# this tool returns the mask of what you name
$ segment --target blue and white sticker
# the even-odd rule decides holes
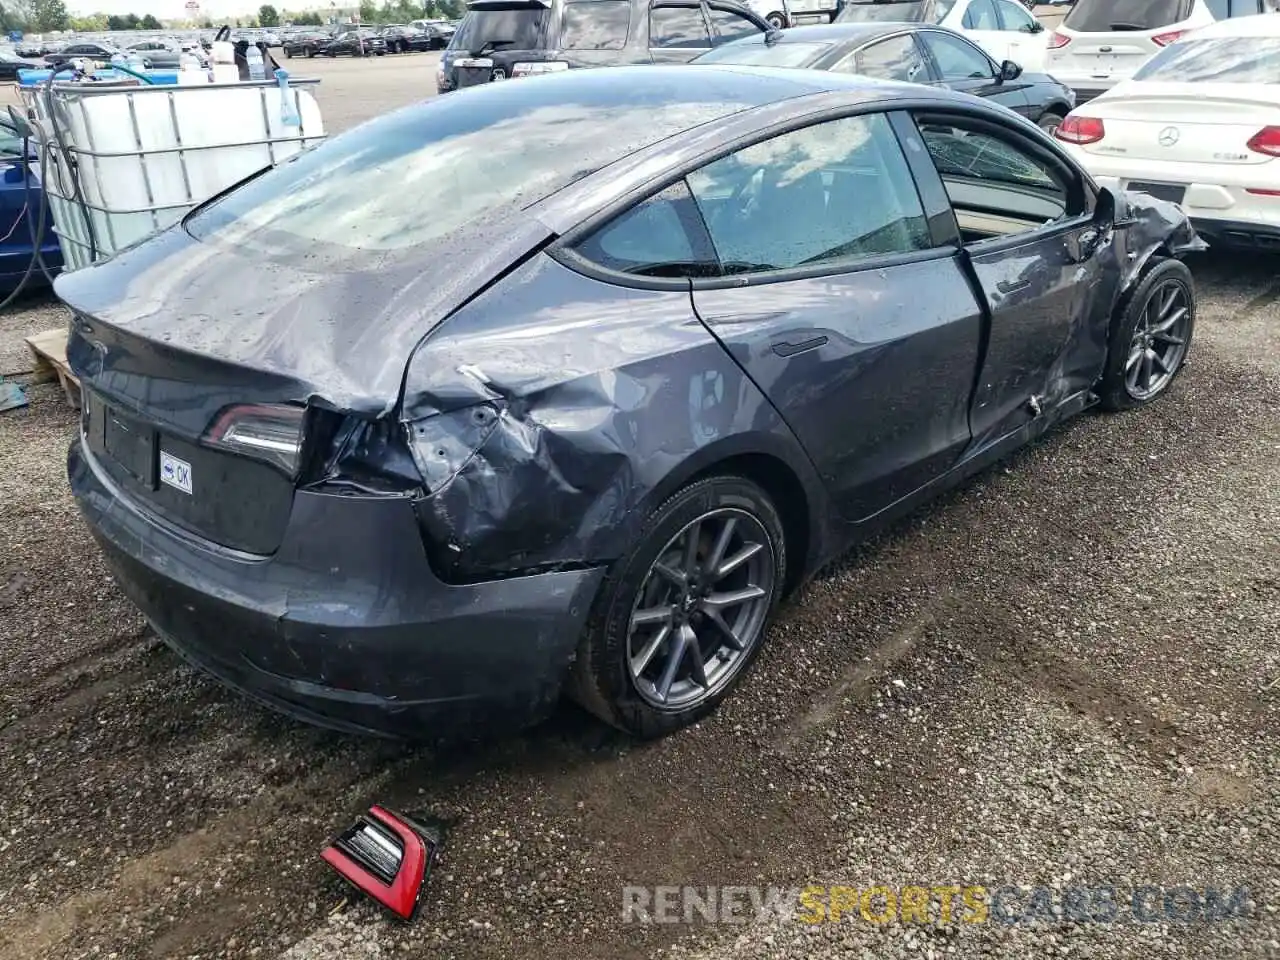
[[[160,454],[159,475],[161,482],[173,487],[189,495],[192,493],[192,474],[190,464],[161,450]]]

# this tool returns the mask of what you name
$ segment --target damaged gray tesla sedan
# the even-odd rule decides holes
[[[566,689],[598,716],[641,737],[665,734],[706,715],[733,687],[760,649],[778,599],[817,568],[890,519],[1088,407],[1135,408],[1167,391],[1191,346],[1196,296],[1180,254],[1203,246],[1177,208],[1149,197],[1106,193],[1030,122],[964,94],[818,72],[701,66],[578,71],[468,91],[386,115],[264,173],[193,211],[180,226],[56,283],[75,315],[68,356],[84,388],[83,424],[68,458],[72,489],[120,584],[170,646],[231,686],[290,713],[347,729],[430,736],[495,719],[506,727],[539,717]]]

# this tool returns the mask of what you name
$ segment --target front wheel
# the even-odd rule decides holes
[[[1052,136],[1062,122],[1064,118],[1060,115],[1051,111],[1048,111],[1040,117],[1037,122],[1041,129],[1051,136]]]
[[[772,12],[765,18],[767,23],[774,29],[784,29],[786,26],[786,20],[783,14],[778,12]]]
[[[1107,363],[1099,390],[1103,408],[1114,411],[1130,409],[1150,403],[1167,390],[1187,360],[1195,326],[1195,295],[1192,274],[1185,264],[1175,259],[1162,259],[1149,268],[1112,328]]]
[[[294,55],[292,50],[286,48],[285,52],[286,58],[289,59],[293,58]]]
[[[752,481],[738,476],[716,476],[689,484],[652,512],[630,552],[612,567],[594,604],[570,678],[570,694],[599,718],[637,737],[652,738],[673,732],[706,717],[734,688],[763,645],[766,626],[781,595],[786,575],[786,553],[782,522],[768,494]]]

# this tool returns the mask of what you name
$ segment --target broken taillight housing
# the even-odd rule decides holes
[[[1095,143],[1102,140],[1105,135],[1105,126],[1101,118],[1086,117],[1069,114],[1057,127],[1054,131],[1054,136],[1062,141],[1079,145]]]
[[[1183,30],[1177,30],[1173,31],[1169,31],[1151,36],[1151,41],[1161,47],[1166,47],[1173,43],[1187,32]]]
[[[1267,126],[1257,132],[1246,144],[1247,148],[1251,151],[1271,156],[1280,156],[1280,126]]]
[[[417,909],[423,888],[439,848],[440,836],[438,831],[428,828],[405,816],[375,805],[332,841],[322,852],[321,857],[350,883],[404,920],[411,920]]]
[[[1060,49],[1071,43],[1071,37],[1054,31],[1049,34],[1046,43],[1048,49]]]
[[[267,462],[280,469],[291,477],[296,476],[300,464],[305,408],[283,404],[241,404],[224,408],[214,420],[204,438],[206,443],[234,453]]]

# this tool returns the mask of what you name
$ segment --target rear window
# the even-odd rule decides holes
[[[624,156],[682,130],[744,108],[734,94],[691,104],[672,98],[670,89],[635,93],[628,107],[620,109],[616,93],[601,88],[565,91],[562,99],[548,104],[546,92],[556,88],[555,76],[530,83],[497,84],[396,111],[332,138],[261,175],[189,215],[183,223],[193,237],[259,258],[268,258],[315,271],[355,271],[388,265],[401,253],[428,260],[438,252],[465,248],[469,229],[480,230]],[[519,86],[543,91],[538,97],[518,91]]]
[[[546,46],[546,30],[551,18],[551,12],[546,7],[523,4],[512,4],[511,6],[474,8],[469,11],[458,28],[450,45],[452,49],[478,54],[485,48],[540,49]]]
[[[805,65],[815,60],[833,45],[829,43],[807,42],[792,42],[767,44],[758,38],[745,41],[738,41],[715,48],[697,58],[694,63],[720,63],[782,67],[797,67]]]
[[[630,28],[631,0],[576,0],[565,5],[561,48],[568,50],[619,50],[625,47]]]
[[[1076,31],[1091,32],[1140,31],[1162,28],[1186,19],[1190,15],[1192,0],[1078,0],[1063,20],[1064,26]]]
[[[1133,79],[1159,81],[1280,84],[1280,38],[1263,37],[1186,40],[1165,48],[1136,72]]]
[[[909,0],[905,2],[883,2],[879,0],[854,0],[845,4],[836,22],[920,22],[939,25],[953,7],[955,0]]]

